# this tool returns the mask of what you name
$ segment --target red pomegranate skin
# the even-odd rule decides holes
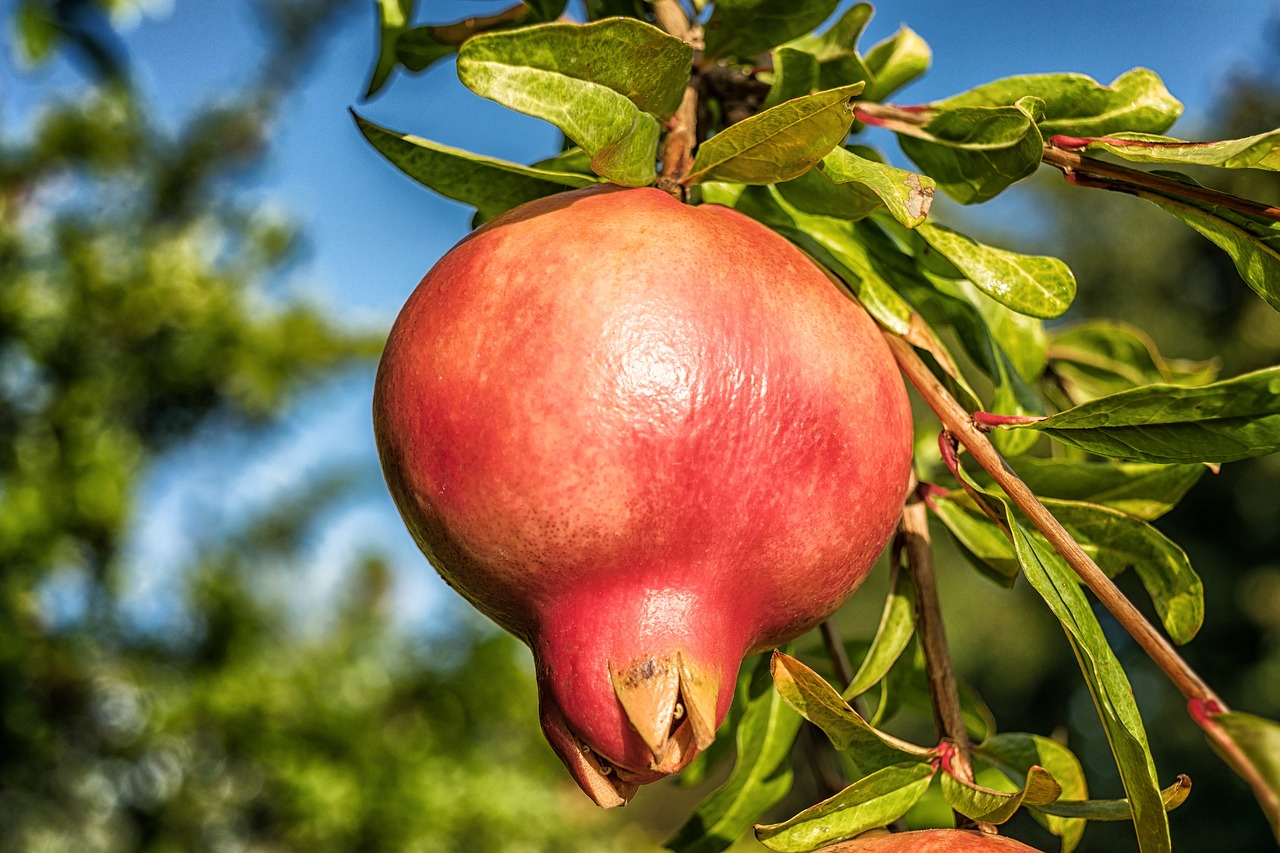
[[[933,829],[907,832],[866,836],[826,848],[831,853],[1040,853],[1035,849],[1008,837],[985,834],[977,831],[948,829]]]
[[[624,802],[640,784],[680,768],[708,743],[727,712],[743,656],[792,639],[829,615],[858,587],[895,528],[908,486],[912,431],[906,390],[876,325],[808,257],[774,232],[727,207],[686,205],[657,190],[596,187],[531,202],[485,224],[447,253],[417,286],[394,324],[379,368],[374,397],[374,429],[388,486],[414,539],[447,582],[485,614],[528,644],[535,655],[544,730],[581,785],[603,806]],[[633,687],[639,708],[625,710],[620,700]],[[592,773],[614,773],[602,792]]]

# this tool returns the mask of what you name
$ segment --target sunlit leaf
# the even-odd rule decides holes
[[[653,182],[660,120],[668,118],[678,107],[689,76],[692,48],[642,21],[618,18],[585,25],[551,24],[472,37],[460,48],[458,60],[458,77],[474,92],[511,108],[550,121],[591,156],[594,171],[623,186],[642,186]]]
[[[1193,716],[1209,738],[1210,742],[1231,768],[1249,784],[1258,802],[1269,821],[1276,838],[1280,842],[1280,723],[1255,715],[1238,712],[1212,712],[1198,711],[1193,708]]]
[[[705,52],[708,60],[730,56],[747,59],[763,53],[780,44],[808,32],[830,16],[837,6],[838,0],[717,0],[705,27]]]
[[[923,223],[931,205],[936,184],[931,178],[903,170],[859,156],[856,152],[837,146],[821,160],[819,169],[826,178],[837,184],[855,184],[869,189],[882,201],[894,218],[907,227],[915,227]]]
[[[934,178],[945,193],[962,204],[973,204],[990,200],[1013,184],[1033,174],[1039,167],[1044,143],[1036,123],[1041,115],[1042,102],[1033,98],[1024,98],[1012,107],[957,107],[937,114],[925,125],[909,134],[900,132],[899,139],[903,151],[924,172]]]
[[[820,89],[818,72],[819,68],[817,57],[808,52],[783,46],[774,51],[773,80],[770,89],[761,105],[762,109],[768,109],[790,100],[808,95]]]
[[[890,741],[887,736],[871,727],[830,684],[798,660],[781,652],[774,652],[771,669],[777,691],[790,706],[825,733],[837,749],[847,753],[850,760],[865,773],[908,760],[927,761],[929,754],[928,750],[897,740]]]
[[[872,75],[857,49],[857,43],[873,13],[871,5],[864,2],[852,4],[825,32],[806,34],[787,43],[786,47],[804,51],[812,55],[817,60],[818,88],[834,88],[864,81],[869,89],[873,84]]]
[[[762,185],[791,179],[814,166],[847,136],[853,120],[850,102],[864,86],[860,83],[791,100],[752,116],[711,137],[699,147],[686,182],[692,184],[705,180],[713,180]]]
[[[1035,429],[1096,454],[1124,460],[1169,463],[1207,462],[1222,463],[1280,451],[1280,367],[1273,367],[1203,386],[1150,385],[1096,399],[1030,424],[1013,427]]]
[[[717,853],[730,847],[764,811],[779,801],[791,788],[792,776],[788,759],[792,744],[802,719],[790,710],[773,687],[768,656],[760,656],[738,697],[743,706],[736,730],[737,759],[729,779],[698,805],[689,818],[663,846],[680,853]]]
[[[1076,291],[1075,277],[1065,263],[1054,257],[1023,255],[980,243],[958,232],[927,221],[916,230],[920,235],[987,295],[1014,310],[1032,317],[1051,318],[1059,316],[1070,306]]]
[[[1062,794],[1062,788],[1054,778],[1045,768],[1034,765],[1027,770],[1021,789],[1015,792],[1005,792],[966,782],[946,772],[941,776],[941,789],[948,805],[961,814],[983,823],[1000,824],[1007,822],[1023,805],[1041,805],[1053,802]]]
[[[1011,586],[1020,573],[1020,566],[1008,538],[995,523],[980,511],[969,509],[954,500],[944,498],[933,501],[934,513],[961,547],[965,556],[981,571],[1003,586]]]
[[[869,648],[851,682],[842,693],[842,698],[852,700],[883,680],[908,645],[914,633],[915,621],[916,588],[908,572],[895,570],[893,586],[887,597],[875,635]]]
[[[1234,140],[1194,142],[1146,133],[1123,132],[1102,136],[1072,137],[1054,137],[1050,143],[1069,150],[1105,151],[1132,162],[1158,163],[1182,166],[1193,165],[1233,169],[1251,169],[1280,171],[1280,129]]]
[[[887,767],[857,781],[838,794],[781,823],[756,826],[756,837],[765,846],[781,853],[804,853],[857,835],[870,829],[887,825],[905,814],[923,795],[936,770],[928,763],[905,763]]]
[[[931,64],[932,54],[926,42],[915,31],[903,26],[891,37],[873,46],[865,56],[865,63],[873,78],[866,96],[870,100],[881,101],[895,91],[923,74]]]
[[[974,748],[975,754],[990,762],[1014,781],[1024,777],[1034,765],[1043,767],[1050,773],[1061,788],[1061,798],[1078,801],[1088,800],[1088,790],[1083,768],[1079,760],[1066,746],[1051,739],[1035,735],[1019,733],[1006,733],[993,736]],[[1078,844],[1085,829],[1085,821],[1046,813],[1034,809],[1032,816],[1054,835],[1061,838],[1061,853],[1070,853]]]
[[[1208,470],[1203,464],[1126,463],[1026,457],[1017,461],[1015,467],[1018,475],[1034,493],[1043,498],[1054,498],[1070,501],[1085,501],[1110,507],[1138,518],[1153,520],[1169,511]],[[979,473],[975,476],[980,482],[989,483],[988,478]]]
[[[384,86],[397,63],[396,49],[400,36],[405,30],[413,14],[415,4],[415,0],[377,0],[379,23],[379,48],[372,73],[366,89],[365,98],[371,97]]]
[[[1190,641],[1198,632],[1204,617],[1203,587],[1184,550],[1147,522],[1114,509],[1090,503],[1043,498],[1043,502],[1083,548],[1110,577],[1129,569],[1134,570],[1152,599],[1160,619],[1171,639],[1180,645]]]
[[[1172,125],[1182,112],[1182,106],[1167,90],[1157,74],[1147,69],[1137,68],[1120,75],[1107,87],[1087,76],[1073,73],[1027,75],[1007,78],[990,83],[931,105],[944,110],[960,107],[989,107],[1010,106],[1025,96],[1034,96],[1044,101],[1044,114],[1039,123],[1043,135],[1068,134],[1080,136],[1104,135],[1122,131],[1160,133]]]
[[[475,207],[482,219],[488,219],[526,202],[568,190],[592,185],[597,180],[582,175],[534,168],[482,156],[382,128],[355,115],[361,133],[386,158],[410,177],[442,195]]]
[[[1066,819],[1074,822],[1095,821],[1132,821],[1132,811],[1127,798],[1101,800],[1071,799],[1064,797],[1052,803],[1033,807],[1032,813],[1047,820]],[[1191,791],[1191,779],[1183,775],[1172,785],[1160,791],[1165,811],[1172,811],[1184,803]]]

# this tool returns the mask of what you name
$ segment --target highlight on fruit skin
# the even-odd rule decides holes
[[[894,833],[881,832],[867,835],[821,849],[821,853],[1040,853],[1035,849],[1011,838],[969,830],[946,829],[931,829]]]
[[[374,428],[387,485],[411,534],[444,579],[478,609],[528,644],[536,661],[542,730],[579,785],[601,806],[622,805],[644,784],[678,771],[711,742],[730,705],[743,656],[792,639],[827,617],[857,588],[893,533],[909,485],[912,432],[906,389],[876,324],[815,263],[779,235],[728,207],[684,205],[660,191],[602,186],[530,202],[482,226],[446,254],[416,287],[391,331],[374,386]]]

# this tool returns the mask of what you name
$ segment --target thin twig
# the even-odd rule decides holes
[[[914,488],[905,505],[899,529],[904,545],[905,565],[917,587],[916,623],[923,654],[938,736],[954,745],[948,770],[959,779],[971,784],[975,781],[970,754],[970,743],[964,722],[941,611],[928,522],[928,508],[918,488]],[[959,828],[975,827],[991,832],[990,827],[979,824],[957,812],[955,816]]]
[[[852,683],[855,674],[843,644],[830,618],[820,623],[820,631],[826,651],[833,665],[836,675],[840,682],[842,691]]]
[[[972,423],[970,416],[948,392],[907,342],[895,335],[885,334],[891,349],[901,369],[947,430],[965,447],[1073,569],[1089,588],[1188,700],[1197,699],[1215,703],[1225,709],[1225,704],[1177,652],[1169,641],[1141,614],[1007,464],[982,431]]]

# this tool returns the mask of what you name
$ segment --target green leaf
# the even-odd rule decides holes
[[[884,206],[878,195],[861,184],[853,183],[837,184],[824,175],[820,168],[809,170],[790,180],[776,184],[778,194],[796,209],[805,213],[852,221],[864,218]]]
[[[60,32],[56,24],[50,19],[47,7],[29,0],[19,6],[14,17],[14,35],[19,58],[25,65],[38,66],[49,58],[60,37]]]
[[[642,186],[653,182],[660,124],[677,109],[689,76],[692,48],[643,21],[617,18],[590,24],[550,24],[477,36],[467,40],[458,53],[458,75],[473,92],[511,108],[550,121],[591,156],[595,172],[623,186]]]
[[[1080,137],[1058,136],[1050,140],[1051,144],[1070,150],[1105,151],[1132,162],[1206,166],[1231,169],[1249,169],[1280,171],[1280,129],[1234,140],[1193,142],[1145,133],[1124,132],[1101,136]]]
[[[1044,498],[1043,502],[1083,548],[1108,575],[1113,577],[1129,568],[1135,571],[1151,598],[1164,627],[1175,643],[1184,644],[1194,637],[1202,624],[1204,612],[1203,586],[1184,551],[1147,522],[1111,508],[1089,503]]]
[[[1035,735],[1019,733],[1009,733],[992,736],[973,749],[975,754],[991,763],[1014,781],[1025,776],[1036,765],[1046,769],[1060,786],[1063,798],[1078,801],[1088,800],[1088,789],[1083,769],[1079,760],[1066,746],[1051,739]],[[1051,833],[1060,838],[1062,853],[1070,853],[1078,845],[1086,825],[1086,821],[1032,810],[1032,816]],[[1125,807],[1128,814],[1127,801]]]
[[[1062,798],[1050,804],[1032,807],[1032,814],[1049,821],[1064,819],[1083,824],[1084,821],[1129,821],[1133,818],[1131,807],[1127,799],[1113,799],[1095,800]],[[1162,802],[1166,812],[1176,809],[1187,799],[1191,789],[1191,779],[1183,774],[1177,782],[1161,791]]]
[[[1203,386],[1150,385],[1093,400],[1036,422],[1009,428],[1033,429],[1047,433],[1058,440],[1096,454],[1124,460],[1169,463],[1207,462],[1223,463],[1280,451],[1280,367],[1273,367]]]
[[[847,753],[851,761],[865,773],[908,760],[928,761],[930,754],[928,750],[897,740],[890,742],[884,734],[871,727],[841,696],[836,690],[812,670],[796,659],[781,652],[774,652],[771,665],[775,687],[782,698],[802,716],[823,731],[837,749]]]
[[[895,569],[892,588],[886,599],[876,633],[869,648],[851,682],[842,693],[842,698],[850,701],[881,682],[909,644],[914,633],[915,623],[916,589],[909,573]]]
[[[941,778],[941,787],[945,800],[955,811],[977,821],[999,825],[1006,822],[1024,805],[1041,805],[1053,802],[1062,794],[1062,788],[1050,773],[1043,767],[1033,766],[1027,769],[1023,785],[1017,792],[1005,792],[966,782],[945,771]]]
[[[1025,97],[1012,107],[959,107],[939,113],[921,128],[899,133],[900,144],[904,152],[922,171],[935,179],[942,190],[961,204],[980,203],[991,199],[1010,186],[1034,173],[1039,166],[1043,150],[1043,141],[1036,123],[1041,114],[1041,101]]]
[[[936,184],[932,179],[865,158],[846,148],[836,147],[821,160],[819,171],[834,184],[856,184],[868,188],[881,200],[894,218],[908,228],[913,228],[923,223],[931,205]]]
[[[881,101],[893,92],[920,76],[928,69],[933,57],[927,43],[916,33],[903,25],[892,37],[873,46],[866,56],[865,63],[873,78],[866,96],[869,100]]]
[[[778,45],[812,30],[833,13],[839,0],[717,0],[705,27],[705,55],[708,60],[733,56],[745,60],[766,52]]]
[[[756,826],[756,837],[765,846],[781,853],[803,853],[853,837],[865,831],[891,823],[906,813],[923,795],[936,771],[928,763],[905,763],[887,767],[857,781],[838,794],[805,810],[786,821],[777,824]]]
[[[1016,462],[1017,475],[1040,497],[1100,504],[1141,519],[1153,520],[1163,515],[1175,505],[1208,469],[1202,464],[1121,463],[1025,457]],[[987,478],[979,475],[979,481],[987,484]]]
[[[1032,317],[1053,318],[1065,312],[1074,298],[1076,287],[1074,276],[1064,262],[1053,257],[1022,255],[980,243],[960,233],[927,221],[916,230],[927,243],[949,261],[988,296],[1014,310]]]
[[[1171,848],[1169,829],[1143,724],[1129,683],[1072,571],[1057,553],[1042,546],[1026,533],[1021,524],[1009,518],[1016,552],[1029,582],[1044,599],[1067,633],[1093,698],[1114,756],[1127,797],[1132,805],[1139,848],[1142,853],[1167,853]]]
[[[377,0],[379,19],[379,48],[374,67],[365,94],[365,99],[373,96],[384,86],[398,61],[397,46],[401,35],[406,29],[414,11],[415,0]]]
[[[788,757],[801,720],[783,701],[771,683],[769,657],[760,655],[739,697],[743,707],[736,731],[737,760],[729,778],[697,807],[689,818],[663,846],[678,853],[714,853],[727,849],[748,829],[759,815],[780,800],[791,788],[792,777]]]
[[[1020,571],[1020,565],[1008,539],[996,524],[980,511],[971,511],[952,498],[936,499],[932,505],[933,511],[962,549],[962,553],[981,571],[996,582],[1006,587],[1012,586]]]
[[[1276,310],[1280,310],[1280,223],[1272,219],[1254,218],[1209,204],[1151,194],[1146,197],[1175,216],[1225,252],[1232,260],[1238,273],[1247,284]]]
[[[1209,738],[1211,744],[1228,765],[1249,784],[1258,802],[1269,821],[1276,838],[1280,842],[1280,723],[1259,716],[1238,712],[1198,712],[1193,708],[1193,716]]]
[[[1039,123],[1043,135],[1064,134],[1083,136],[1105,135],[1123,131],[1159,133],[1169,128],[1181,114],[1182,106],[1167,90],[1157,74],[1147,69],[1137,68],[1120,75],[1108,86],[1102,86],[1090,77],[1080,74],[1043,74],[1012,77],[990,83],[932,105],[937,109],[948,110],[963,107],[1008,107],[1027,95],[1037,97],[1044,102],[1044,114]]]
[[[1164,359],[1145,332],[1131,325],[1111,320],[1094,320],[1069,325],[1055,330],[1048,354],[1053,364],[1055,381],[1073,404],[1077,404],[1145,384],[1164,383],[1183,385],[1201,385],[1212,381],[1217,374],[1218,361],[1193,362]]]
[[[911,307],[893,288],[877,268],[857,234],[853,223],[829,217],[808,214],[795,208],[782,195],[778,187],[751,187],[741,194],[735,204],[736,209],[762,222],[790,239],[843,281],[857,296],[858,300],[879,323],[895,333],[904,333],[909,329],[913,312]]]
[[[788,180],[813,167],[847,136],[853,120],[850,102],[864,87],[859,83],[791,100],[746,119],[711,137],[700,145],[686,182],[691,185],[704,180],[713,180],[762,185]]]
[[[808,52],[816,58],[818,65],[818,88],[833,88],[864,81],[870,89],[872,85],[872,74],[858,52],[857,43],[873,13],[872,5],[864,2],[852,4],[823,34],[813,33],[799,37],[788,43],[786,47]]]
[[[481,218],[489,219],[526,202],[568,190],[592,185],[596,179],[576,174],[537,169],[474,154],[382,128],[353,113],[362,135],[386,158],[410,177],[446,197],[476,207]]]
[[[817,58],[812,54],[805,51],[781,46],[774,53],[774,64],[773,79],[770,89],[761,105],[762,110],[766,110],[790,100],[808,95],[819,89],[819,66]]]

